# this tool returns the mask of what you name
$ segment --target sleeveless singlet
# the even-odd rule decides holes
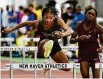
[[[48,29],[44,29],[43,24],[43,20],[40,20],[38,26],[38,34],[40,34],[40,40],[46,39],[55,40],[57,40],[53,37],[51,36],[53,35],[55,31],[60,31],[61,29],[59,25],[57,23],[57,18],[55,18],[54,21],[53,25]]]
[[[79,58],[83,57],[83,58],[88,60],[98,58],[99,56],[97,50],[99,47],[98,40],[97,42],[98,34],[99,33],[95,32],[94,28],[95,30],[95,24],[93,24],[91,28],[89,28],[91,29],[86,31],[84,28],[84,20],[80,25],[78,29],[79,34],[78,32],[79,36],[84,35],[90,35],[91,37],[89,39],[85,40],[85,43],[84,41],[82,42],[83,41],[79,42],[78,46],[79,44],[79,52],[78,56]]]

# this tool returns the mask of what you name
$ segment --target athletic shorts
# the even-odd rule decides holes
[[[97,54],[98,55],[93,54],[95,55],[79,55],[78,58],[78,62],[86,61],[99,62],[100,62],[99,55]]]
[[[54,40],[54,44],[51,51],[50,56],[52,56],[56,54],[58,52],[62,50],[58,42],[57,41],[55,42]],[[38,49],[38,57],[44,57],[44,53],[40,52],[41,49]],[[39,46],[40,41],[42,41],[41,39],[38,44]]]
[[[54,44],[51,52],[50,55],[51,56],[55,55],[56,53],[62,50],[58,42],[54,42]]]

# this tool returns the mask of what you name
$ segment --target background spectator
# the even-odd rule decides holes
[[[74,30],[76,25],[78,21],[81,21],[85,19],[85,17],[83,13],[81,13],[81,7],[79,6],[77,6],[75,10],[76,10],[76,13],[74,13],[74,18],[72,22],[72,29]]]
[[[68,27],[71,26],[72,21],[73,17],[72,12],[72,8],[70,7],[69,6],[66,10],[66,12],[62,14],[62,17],[64,21],[68,26]],[[66,46],[68,43],[68,38],[67,37],[63,37],[63,46]]]
[[[19,11],[17,13],[17,24],[19,24],[20,23],[22,18],[24,14],[23,10],[24,12],[24,7],[23,6],[19,6]]]

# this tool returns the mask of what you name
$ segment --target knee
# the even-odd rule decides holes
[[[82,76],[84,78],[89,78],[89,74],[85,73],[83,73]]]

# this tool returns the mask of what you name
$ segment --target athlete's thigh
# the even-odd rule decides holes
[[[67,57],[64,53],[65,52],[60,51],[55,54],[51,56],[53,60],[57,63],[69,63],[69,61]],[[70,71],[72,69],[68,68],[65,68],[60,70],[66,71]]]
[[[55,54],[56,55],[51,56],[53,60],[57,63],[69,63],[69,61],[67,57],[63,51],[60,51]]]
[[[80,64],[80,69],[82,76],[82,77],[87,78],[89,77],[89,62],[87,61],[81,61]]]
[[[44,57],[44,50],[45,52],[43,45],[44,47],[44,44],[49,40],[45,39],[44,40],[40,40],[38,44],[38,57]]]

